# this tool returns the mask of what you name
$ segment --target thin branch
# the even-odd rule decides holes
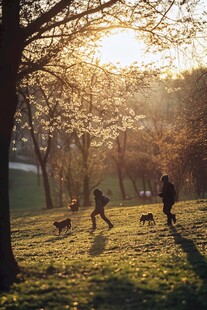
[[[152,28],[152,31],[158,27],[162,22],[164,18],[165,18],[167,14],[170,10],[174,4],[175,2],[175,0],[173,0],[169,7],[164,13],[163,15],[160,11],[159,14],[163,16],[161,17],[160,21]]]
[[[52,18],[57,15],[69,6],[72,2],[72,0],[68,1],[69,0],[62,0],[57,4],[50,10],[38,18],[30,24],[24,29],[25,45],[27,45],[41,36],[41,34],[51,30],[52,29],[56,27],[58,27],[67,23],[83,17],[89,15],[93,14],[113,5],[117,2],[121,1],[119,0],[111,0],[103,4],[102,4],[95,8],[88,10],[85,11],[75,15],[70,16],[61,21],[55,22],[50,25],[46,27],[41,29],[42,26],[49,21],[51,21]],[[28,38],[32,36],[32,35],[37,32],[39,34],[27,41],[25,40]]]

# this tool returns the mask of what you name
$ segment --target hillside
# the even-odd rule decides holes
[[[82,210],[77,214],[72,214],[66,209],[61,209],[30,211],[12,210],[12,238],[14,253],[22,269],[22,273],[19,278],[19,282],[12,287],[10,291],[0,295],[0,309],[16,309],[20,310],[29,309],[92,309],[104,310],[151,309],[207,309],[207,242],[206,238],[207,230],[207,201],[189,201],[177,203],[173,209],[177,215],[177,223],[171,228],[166,226],[161,204],[129,207],[106,207],[106,213],[116,226],[110,231],[99,217],[97,222],[98,226],[97,231],[91,232],[90,213],[92,209]],[[68,234],[61,233],[59,237],[52,223],[69,216],[72,220],[73,228]],[[153,212],[157,225],[140,225],[139,220],[141,213]]]

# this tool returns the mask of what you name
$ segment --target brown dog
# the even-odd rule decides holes
[[[151,213],[149,213],[145,215],[141,215],[140,220],[141,223],[142,221],[144,226],[146,220],[147,222],[148,220],[148,225],[152,224],[151,223],[151,221],[152,223],[153,221],[155,226],[155,221],[154,221],[153,214]]]
[[[71,227],[71,219],[69,218],[66,219],[62,221],[58,221],[60,222],[55,221],[53,224],[57,229],[58,227],[59,232],[59,236],[61,232],[65,227],[66,229],[65,234]]]

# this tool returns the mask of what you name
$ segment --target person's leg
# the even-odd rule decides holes
[[[101,209],[99,213],[101,217],[109,226],[109,228],[113,228],[113,224],[111,222],[105,215],[104,208],[102,210]]]
[[[170,211],[171,211],[172,206],[164,204],[163,208],[163,212],[167,217],[167,223],[168,225],[172,225],[172,215]]]
[[[169,210],[171,221],[172,223],[172,220],[175,224],[176,222],[176,215],[171,213],[172,205],[169,206]]]
[[[96,218],[95,217],[99,212],[95,209],[91,214],[92,225],[92,229],[96,229]]]
[[[172,219],[175,224],[177,219],[176,218],[176,214],[170,214],[172,215]]]

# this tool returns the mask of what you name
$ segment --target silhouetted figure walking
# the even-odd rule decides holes
[[[163,212],[167,217],[167,225],[171,226],[172,224],[172,220],[175,224],[176,222],[176,215],[171,213],[172,206],[174,205],[175,201],[175,197],[176,193],[175,191],[174,184],[169,181],[169,179],[168,175],[163,175],[161,178],[162,184],[163,182],[162,192],[158,194],[161,198],[162,196],[163,208]]]
[[[104,207],[109,201],[109,199],[107,196],[103,195],[102,191],[98,189],[95,189],[93,193],[95,198],[95,208],[93,212],[91,214],[92,225],[92,229],[95,230],[96,228],[96,215],[98,215],[99,214],[104,221],[109,225],[109,229],[113,228],[113,225],[109,219],[105,216],[105,212]]]

